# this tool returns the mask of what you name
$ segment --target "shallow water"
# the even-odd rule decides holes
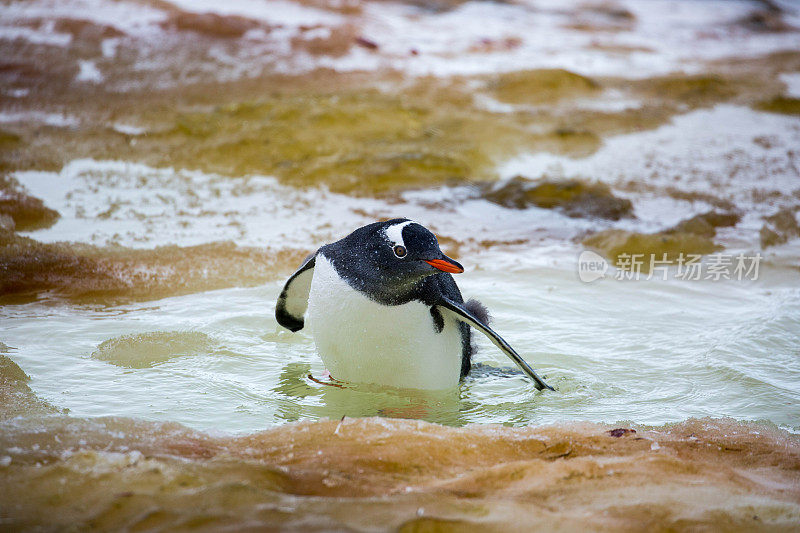
[[[800,371],[796,350],[800,342],[800,292],[795,274],[767,271],[761,281],[602,280],[589,284],[581,282],[572,268],[526,267],[525,251],[513,254],[485,252],[461,259],[468,271],[458,278],[464,295],[481,299],[492,312],[495,327],[559,390],[557,394],[537,392],[523,376],[490,368],[511,366],[502,354],[483,338],[477,361],[484,363],[457,389],[434,394],[324,386],[307,379],[308,374],[319,376],[324,370],[308,333],[292,334],[277,325],[273,312],[281,282],[253,288],[229,289],[112,307],[81,307],[36,303],[2,308],[3,341],[15,349],[9,354],[32,378],[31,386],[37,395],[79,417],[110,415],[179,422],[197,429],[244,433],[295,420],[379,415],[418,418],[449,425],[492,422],[520,426],[579,420],[610,422],[626,421],[657,425],[693,417],[718,416],[767,421],[799,431]],[[174,339],[147,337],[148,332],[167,332],[180,341],[180,347],[170,346]],[[98,350],[98,344],[124,336],[120,344]],[[126,351],[137,353],[138,363],[126,360]]]

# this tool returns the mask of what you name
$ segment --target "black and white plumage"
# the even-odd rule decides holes
[[[294,332],[303,329],[307,314],[311,331],[321,357],[332,376],[342,381],[371,383],[405,388],[442,389],[454,386],[469,372],[473,347],[469,330],[470,326],[483,333],[506,354],[531,378],[538,389],[549,388],[511,346],[488,326],[488,314],[481,304],[473,300],[466,304],[451,274],[463,272],[461,265],[443,254],[434,235],[423,226],[407,219],[394,219],[361,227],[339,241],[323,246],[308,258],[287,281],[277,302],[276,315],[278,323]]]

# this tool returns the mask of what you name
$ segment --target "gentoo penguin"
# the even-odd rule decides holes
[[[394,219],[362,226],[339,241],[323,246],[306,259],[286,283],[276,304],[276,317],[279,324],[294,332],[303,329],[307,310],[312,334],[319,353],[331,376],[341,381],[384,385],[403,388],[444,389],[454,386],[470,371],[472,349],[469,326],[483,333],[527,374],[539,390],[546,388],[552,390],[518,354],[511,346],[488,326],[485,310],[481,305],[466,305],[451,274],[464,272],[461,265],[443,254],[433,233],[421,225],[407,219]]]

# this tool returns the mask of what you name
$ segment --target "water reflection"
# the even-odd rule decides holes
[[[458,387],[442,391],[428,391],[374,386],[362,384],[338,383],[313,376],[310,363],[289,363],[283,367],[276,387],[271,390],[282,398],[276,411],[276,417],[285,421],[294,421],[305,419],[381,416],[391,418],[410,418],[450,425],[460,426],[469,422],[463,415],[473,409],[476,403],[464,401],[464,392]]]

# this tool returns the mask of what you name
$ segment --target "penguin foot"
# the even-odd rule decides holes
[[[308,379],[322,385],[338,387],[339,388],[344,388],[346,383],[335,378],[330,374],[329,370],[325,369],[321,376],[321,378],[317,378],[310,374],[307,375]]]

